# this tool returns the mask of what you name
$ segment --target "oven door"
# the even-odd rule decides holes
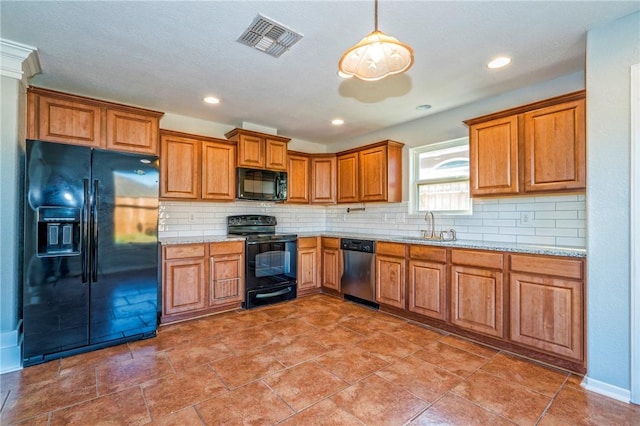
[[[246,241],[246,262],[245,285],[247,290],[262,289],[268,289],[291,283],[296,283],[297,271],[296,259],[297,249],[297,240]]]

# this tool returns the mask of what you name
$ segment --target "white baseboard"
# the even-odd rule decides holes
[[[0,332],[0,374],[22,369],[22,346],[21,323],[19,323],[17,329],[6,332]]]
[[[631,394],[630,390],[611,385],[607,383],[585,377],[581,384],[585,389],[617,400],[626,403],[630,403],[631,398]]]

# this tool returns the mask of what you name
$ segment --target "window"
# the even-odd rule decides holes
[[[411,183],[410,206],[411,212],[416,213],[429,211],[445,213],[459,213],[471,214],[471,200],[469,194],[469,142],[467,137],[453,140],[411,149]]]

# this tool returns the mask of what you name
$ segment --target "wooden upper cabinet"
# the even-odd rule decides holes
[[[351,153],[337,155],[337,178],[338,182],[337,189],[337,202],[342,203],[355,202],[359,201],[358,188],[358,152],[353,152]]]
[[[387,140],[356,149],[337,154],[338,182],[338,203],[383,201],[398,202],[402,200],[402,144],[398,142]]]
[[[45,141],[68,143],[98,148],[102,146],[101,129],[101,108],[96,105],[88,104],[79,100],[68,100],[63,97],[55,96],[37,95],[31,90],[28,97],[28,102],[33,105],[34,117],[28,116],[35,121],[28,126],[34,130],[27,137]]]
[[[235,169],[236,157],[236,147],[233,143],[223,142],[203,141],[201,147],[202,151],[201,174],[201,199],[206,200],[231,201],[236,199],[236,173]]]
[[[287,143],[291,139],[237,128],[225,134],[226,139],[237,142],[238,150],[237,166],[247,168],[286,171],[288,166],[287,157]]]
[[[174,199],[229,201],[235,200],[235,173],[236,147],[234,143],[219,139],[166,130],[160,130],[161,145],[160,166],[160,197]]]
[[[199,140],[162,131],[161,136],[160,181],[160,197],[168,198],[191,199],[198,199],[200,195],[200,161],[201,149]]]
[[[309,156],[300,153],[288,152],[288,177],[287,200],[288,203],[309,203]]]
[[[526,192],[582,189],[586,188],[585,115],[585,100],[578,100],[525,113],[523,118],[524,132],[525,175],[524,186]]]
[[[159,120],[163,113],[146,109],[128,106],[40,88],[32,87],[27,90],[27,137],[31,139],[72,144],[121,151],[158,155],[158,132]]]
[[[336,203],[337,168],[336,163],[336,156],[332,154],[330,155],[317,155],[310,158],[311,175],[310,192],[310,199],[311,203],[326,204]]]
[[[586,186],[585,91],[580,91],[465,121],[470,130],[470,165],[471,195],[476,196],[584,191]]]
[[[287,161],[287,142],[282,141],[269,138],[265,138],[265,168],[269,170],[275,170],[286,171],[288,166]]]
[[[141,153],[145,153],[157,155],[158,151],[158,143],[159,117],[135,113],[113,109],[107,109],[106,114],[106,148],[114,150]]]
[[[387,172],[386,168],[387,160],[387,146],[380,146],[363,150],[359,152],[359,187],[360,201],[382,201],[386,200],[387,194]]]
[[[257,168],[264,168],[265,164],[265,147],[264,140],[261,138],[249,135],[239,135],[238,142],[238,167]]]
[[[517,116],[509,116],[470,126],[470,159],[471,169],[470,182],[472,195],[514,194],[518,192],[518,121]]]

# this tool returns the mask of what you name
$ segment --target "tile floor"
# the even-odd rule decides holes
[[[0,376],[1,425],[96,425],[100,424],[207,425],[233,424],[336,425],[640,425],[640,406],[629,405],[588,392],[579,387],[581,377],[540,365],[451,335],[328,296],[316,295],[260,309],[225,313],[161,328],[157,337],[46,363]]]

